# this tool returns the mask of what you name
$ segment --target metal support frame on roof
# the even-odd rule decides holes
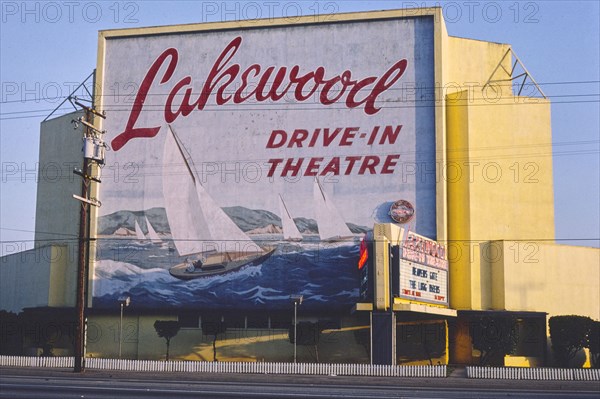
[[[526,68],[522,62],[513,50],[510,47],[505,53],[492,73],[487,82],[483,85],[482,90],[484,90],[493,83],[504,82],[512,82],[523,77],[517,95],[520,95],[528,77],[545,100],[547,98],[540,87]],[[514,55],[515,60],[510,71],[504,67],[503,63],[508,54]],[[495,73],[501,68],[508,76],[508,78],[500,79],[494,79]],[[522,68],[524,72],[515,76],[513,76],[518,64]]]
[[[79,110],[74,102],[84,101],[92,103],[93,95],[90,91],[86,86],[86,83],[92,78],[92,82],[96,81],[95,80],[95,69],[91,74],[86,77],[83,82],[78,85],[47,117],[42,121],[44,122],[50,118],[65,102],[69,101],[75,110]],[[73,95],[82,87],[83,87],[89,96],[90,100],[79,98]]]

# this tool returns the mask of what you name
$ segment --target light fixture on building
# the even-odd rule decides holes
[[[290,298],[293,301],[294,305],[294,363],[298,362],[297,361],[297,307],[302,304],[303,299],[303,295],[291,295]]]
[[[131,302],[131,298],[128,296],[121,296],[117,299],[120,305],[120,313],[119,334],[119,359],[121,359],[122,353],[122,333],[123,317],[123,313],[124,307],[129,306]]]

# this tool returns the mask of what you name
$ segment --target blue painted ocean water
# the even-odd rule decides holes
[[[304,295],[303,310],[332,311],[347,309],[356,303],[359,297],[359,274],[357,267],[359,248],[357,241],[338,243],[321,243],[317,241],[297,243],[279,242],[270,244],[276,247],[275,252],[261,264],[246,266],[238,270],[221,275],[185,281],[172,277],[168,269],[184,261],[177,253],[172,243],[165,241],[159,244],[127,239],[99,238],[98,243],[97,259],[93,279],[93,307],[114,309],[120,295],[129,295],[137,309],[200,309],[223,310],[231,309],[242,310],[287,310],[290,305],[290,295]]]

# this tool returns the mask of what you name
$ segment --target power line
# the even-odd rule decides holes
[[[453,158],[446,160],[445,166],[455,166],[457,162],[470,162],[468,163],[489,161],[529,159],[530,161],[541,158],[553,157],[591,155],[599,154],[600,150],[580,150],[553,152],[495,155],[491,156],[484,155],[458,158]],[[123,172],[126,176],[121,176],[122,180],[130,179],[131,181],[144,178],[166,176],[176,176],[187,175],[186,171],[175,172],[175,169],[180,169],[184,166],[183,162],[173,164],[143,164],[138,166],[139,169],[128,174]],[[24,179],[18,170],[12,175],[3,177],[5,182],[12,182],[19,181],[24,182],[29,181],[34,182],[46,180],[50,182],[65,181],[71,180],[72,176],[68,173],[55,177],[49,178],[39,174]],[[216,164],[220,165],[243,164],[258,164],[267,167],[269,159],[256,159],[254,160],[234,160],[214,162],[210,161],[205,163],[209,165]],[[421,165],[425,167],[439,164],[441,161],[434,161],[428,162],[416,160],[406,161],[399,160],[397,164]],[[213,176],[220,179],[223,172],[220,170],[211,170],[209,171],[199,171],[200,175],[208,177]],[[368,154],[383,157],[390,155],[400,155],[402,160],[402,154],[415,154],[413,153],[383,152]],[[313,158],[317,157],[323,158],[322,165],[325,165],[334,158],[328,154],[327,157],[317,154],[313,154]],[[347,156],[352,156],[351,153],[340,157],[340,167],[346,166],[349,163],[343,159]],[[243,173],[242,168],[236,171],[228,170],[229,173]],[[112,173],[110,173],[107,178],[110,180]],[[303,175],[303,172],[298,172],[298,175]],[[151,171],[159,168],[163,170]],[[115,171],[115,175],[121,172]],[[279,176],[282,178],[286,178],[286,176]],[[296,176],[287,176],[291,178]]]
[[[204,108],[203,111],[210,112],[230,112],[234,111],[238,112],[275,111],[319,111],[346,110],[346,107],[333,107],[329,106],[315,107],[307,107],[287,109],[292,104],[284,104],[279,108],[249,108],[235,104],[238,108],[232,110],[233,103],[229,107],[217,108]],[[490,103],[486,102],[485,104],[478,103],[474,104],[451,104],[449,105],[454,107],[459,106],[463,107],[492,106],[534,105],[543,105],[550,104],[550,105],[565,104],[600,103],[600,99],[596,100],[557,101],[549,103],[543,101],[522,102]],[[401,109],[428,108],[447,107],[449,104],[435,104],[432,105],[381,106],[381,109]],[[45,117],[46,113],[37,115],[10,117],[0,118],[0,121],[5,120],[27,119]],[[130,108],[118,109],[113,109],[107,108],[106,112],[130,112]],[[159,112],[163,112],[165,108],[155,109],[153,111],[152,106],[145,106],[145,111]],[[65,115],[71,112],[67,112],[57,116]],[[400,101],[390,101],[386,103],[398,102]],[[39,111],[30,111],[33,112],[41,112]]]
[[[52,109],[31,109],[33,110],[18,111],[4,112],[0,112],[0,116],[7,115],[16,115],[21,114],[32,113],[49,112],[54,110]],[[569,94],[567,95],[548,95],[547,98],[560,98],[583,97],[600,97],[600,94]],[[108,108],[107,111],[129,111],[131,107],[129,103],[128,105],[122,108]],[[225,104],[218,107],[244,107],[244,105],[236,104]],[[427,102],[432,101],[431,99],[415,99],[414,102]],[[145,108],[154,108],[161,107],[162,111],[162,105],[145,105]],[[406,100],[392,100],[385,103],[406,102],[410,102]],[[303,102],[309,104],[318,104],[318,102]],[[289,103],[288,103],[281,105],[294,105]],[[447,102],[452,103],[452,100],[447,100]],[[514,98],[520,98],[519,96]]]
[[[491,146],[467,148],[455,148],[446,150],[447,157],[446,165],[453,165],[457,162],[464,161],[489,161],[526,158],[533,159],[552,157],[599,154],[600,150],[600,140],[582,140],[578,141],[551,143],[535,143],[520,145]],[[46,180],[50,182],[74,180],[70,170],[55,169],[55,164],[51,163],[52,169],[44,173],[45,165],[38,166],[32,171],[24,179],[21,169],[15,169],[13,174],[3,176],[4,181],[33,181]],[[126,173],[132,178],[141,178],[159,176],[175,176],[185,172],[177,173],[173,169],[183,167],[183,163],[166,164],[162,163],[138,163],[132,162],[136,169]],[[369,153],[369,155],[383,156],[392,155],[400,155],[399,164],[421,164],[428,165],[441,162],[437,160],[429,162],[418,160],[419,156],[434,153],[438,156],[443,152],[437,149],[434,151],[381,151]],[[233,159],[225,161],[205,161],[200,165],[260,164],[264,166],[268,165],[269,158],[257,159]],[[523,152],[515,154],[505,153],[501,154],[485,155],[486,151],[507,151],[516,149],[542,149],[542,152]],[[592,149],[557,150],[556,148],[571,146],[582,146],[597,145]],[[312,153],[311,157],[322,157],[324,165],[333,158],[331,154]],[[475,155],[467,157],[452,157],[451,154],[459,154],[468,150]],[[353,154],[345,154],[340,157],[340,165],[347,165],[343,158]],[[414,156],[414,160],[403,160],[406,155]],[[102,169],[108,167],[112,171],[115,166],[106,164]],[[109,180],[113,172],[107,172]],[[206,176],[215,174],[206,172]],[[162,170],[151,171],[158,168]],[[211,169],[211,172],[219,172]],[[27,178],[30,174],[32,178]]]
[[[56,97],[45,97],[26,99],[0,101],[0,104],[25,103],[35,101],[35,102],[48,101],[57,101],[65,99],[69,96],[58,96]],[[584,80],[582,81],[568,81],[546,82],[538,83],[538,85],[570,85],[589,84],[600,83],[600,80]],[[421,90],[435,90],[444,89],[444,86],[438,85],[440,86],[434,86],[394,87],[387,89],[389,91],[396,91],[400,90],[404,91]],[[134,93],[119,94],[113,93],[111,94],[103,94],[98,96],[105,97],[133,97]],[[457,87],[474,88],[483,88],[486,84],[473,84],[463,85],[457,84],[457,86],[450,86],[453,88]],[[168,96],[170,93],[147,93],[148,96]],[[512,87],[516,84],[499,84],[495,83],[493,87]],[[223,94],[231,94],[235,93],[235,90],[224,90]],[[196,93],[192,91],[191,95],[200,95],[201,92]],[[135,87],[137,89],[139,85],[135,83],[131,82]],[[266,84],[273,84],[273,81],[267,81]],[[533,87],[530,83],[525,85]],[[447,84],[453,83],[455,82],[447,82]],[[183,97],[183,94],[178,95]]]
[[[54,232],[35,231],[19,229],[9,228],[0,227],[0,230],[3,230],[21,232],[32,233],[41,234],[58,235],[70,237],[77,237],[77,235],[75,234],[70,234]]]

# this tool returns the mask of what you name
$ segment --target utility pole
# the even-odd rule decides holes
[[[85,368],[85,352],[84,348],[85,340],[85,312],[87,300],[87,288],[88,264],[90,253],[90,206],[102,206],[97,199],[91,197],[91,182],[101,183],[100,179],[94,176],[94,165],[103,165],[106,146],[101,137],[105,132],[97,129],[94,125],[94,117],[97,116],[104,119],[105,115],[95,110],[94,106],[90,107],[82,104],[75,98],[74,103],[84,110],[84,116],[73,122],[76,128],[81,124],[84,129],[83,144],[83,165],[81,170],[76,169],[72,172],[82,177],[81,196],[73,194],[73,197],[81,202],[79,233],[79,243],[77,277],[76,308],[76,331],[74,353],[74,372],[83,372]]]

